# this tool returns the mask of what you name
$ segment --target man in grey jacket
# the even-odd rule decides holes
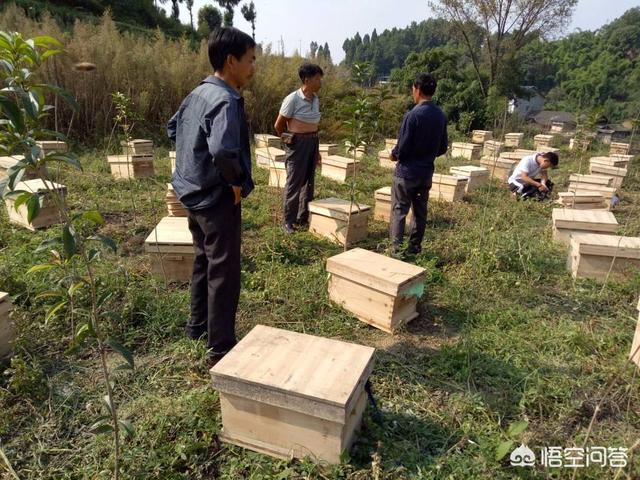
[[[188,224],[193,237],[194,263],[191,287],[191,316],[186,327],[187,335],[195,340],[206,336],[210,366],[221,358],[236,344],[235,321],[240,289],[241,198],[247,196],[253,188],[248,128],[244,111],[244,102],[239,90],[253,77],[255,58],[255,43],[250,36],[234,28],[222,28],[212,32],[207,49],[214,74],[203,80],[183,101],[178,111],[169,122],[167,129],[169,137],[176,142],[176,168],[171,182],[180,201],[188,210]]]

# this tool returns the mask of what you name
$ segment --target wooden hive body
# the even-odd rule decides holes
[[[504,145],[505,147],[516,148],[520,147],[522,142],[524,139],[524,133],[505,133]]]
[[[330,276],[328,289],[330,299],[340,305],[362,321],[392,334],[401,326],[418,316],[417,301],[424,291],[425,272],[423,268],[363,249],[356,248],[327,259],[326,268]]]
[[[187,210],[178,199],[176,194],[171,183],[167,183],[167,192],[165,198],[166,203],[168,212],[168,216],[173,217],[185,217],[189,215]]]
[[[487,168],[491,177],[506,183],[513,170],[518,162],[514,160],[510,160],[502,158],[483,157],[480,162],[481,166]]]
[[[374,219],[389,223],[391,219],[391,211],[392,207],[391,196],[391,187],[387,186],[376,190],[374,194]],[[412,209],[410,209],[405,221],[409,224],[412,220]]]
[[[286,167],[284,162],[274,162],[269,167],[269,186],[279,188],[284,188],[286,184],[287,178],[287,172]]]
[[[281,145],[281,138],[270,134],[254,134],[254,142],[256,148],[276,148],[280,149]]]
[[[610,145],[610,152],[609,150],[610,155],[620,154],[623,155],[628,155],[630,151],[630,144],[628,143],[616,142],[612,142]]]
[[[510,160],[519,162],[522,158],[529,155],[521,152],[515,151],[513,152],[501,152],[499,156],[500,159]]]
[[[460,166],[450,167],[450,174],[457,177],[467,177],[466,193],[472,192],[485,185],[489,182],[489,171],[487,168],[470,165]]]
[[[557,140],[556,136],[554,135],[539,134],[539,135],[534,136],[534,148],[537,150],[542,150],[546,151],[546,149],[550,147],[552,148],[556,146]]]
[[[590,166],[598,165],[607,167],[626,168],[629,162],[625,158],[617,156],[605,157],[607,156],[598,156],[594,157],[591,157],[589,161]]]
[[[16,191],[25,191],[34,193],[38,193],[41,199],[41,207],[38,215],[30,224],[28,221],[28,209],[26,204],[21,204],[16,212],[15,206],[15,198],[6,198],[5,201],[10,222],[33,231],[51,226],[60,222],[60,216],[56,205],[44,182],[40,179],[24,180],[16,184],[14,190]],[[53,182],[47,182],[49,189],[62,194],[63,198],[67,195],[67,186]]]
[[[640,273],[640,237],[625,237],[610,235],[584,233],[586,234],[575,234],[571,236],[569,253],[566,266],[574,278],[589,278],[603,282],[608,277],[613,280],[627,279]]]
[[[472,143],[476,143],[481,145],[483,144],[488,140],[492,140],[493,138],[493,134],[491,131],[479,130],[473,130],[472,133],[472,140],[471,138]]]
[[[335,198],[328,198],[314,201],[309,203],[310,219],[309,231],[316,235],[330,240],[336,243],[349,245],[366,238],[368,219],[370,212],[370,207],[366,205]]]
[[[301,458],[309,456],[334,464],[339,463],[341,454],[349,450],[361,422],[366,403],[365,384],[372,371],[374,348],[258,325],[251,330],[227,355],[210,370],[213,386],[220,394],[223,429],[220,438],[224,441],[279,458]]]
[[[63,153],[68,151],[68,146],[66,142],[58,140],[45,140],[41,141],[35,141],[36,145],[40,148],[45,155],[56,152],[59,153]]]
[[[347,180],[352,178],[357,170],[359,163],[358,161],[351,158],[335,155],[331,155],[322,161],[321,172],[321,176],[331,179],[340,183],[345,183]]]
[[[319,143],[319,150],[322,157],[325,158],[325,157],[338,154],[340,150],[340,148],[338,144],[326,144],[321,143],[320,145]]]
[[[609,157],[615,161],[623,163],[623,164],[618,166],[623,168],[627,168],[629,163],[633,160],[634,156],[635,155],[625,154],[611,154]]]
[[[581,209],[594,210],[598,209],[603,210],[608,210],[608,205],[601,193],[584,191],[580,192],[559,192],[559,203],[566,208]]]
[[[124,155],[153,155],[154,147],[152,140],[138,139],[127,141],[121,141],[121,145]]]
[[[286,152],[278,148],[270,147],[266,148],[256,148],[255,151],[256,165],[260,168],[270,169],[270,166],[277,165],[284,162],[286,157]]]
[[[611,187],[614,179],[610,176],[595,174],[581,174],[571,173],[569,179],[570,182],[579,183],[591,184],[595,185]]]
[[[12,321],[10,317],[10,313],[12,309],[12,305],[8,293],[4,292],[0,292],[0,359],[4,358],[11,354],[12,350],[12,344],[15,339],[15,329]]]
[[[602,165],[597,163],[595,164],[590,164],[590,173],[599,175],[606,176],[612,180],[610,186],[617,188],[621,187],[624,179],[627,174],[628,170],[624,168],[615,167]]]
[[[153,274],[165,275],[168,281],[187,281],[191,279],[194,257],[192,236],[188,226],[188,219],[184,217],[164,217],[145,240],[145,251],[151,256],[151,270]]]
[[[636,326],[629,357],[636,365],[640,366],[640,299],[637,305],[638,316],[638,320]]]
[[[390,157],[391,157],[391,150],[384,149],[386,150],[381,150],[378,154],[380,168],[381,167],[386,169],[395,170],[396,162],[392,161]]]
[[[475,160],[481,157],[482,150],[482,146],[478,144],[473,143],[457,142],[453,142],[451,148],[452,148],[451,153],[452,157],[461,157],[470,160]]]
[[[134,154],[130,155],[109,155],[108,160],[113,178],[118,179],[138,179],[152,177],[154,173],[153,155],[143,154]]]
[[[586,210],[559,208],[554,208],[552,213],[553,231],[553,239],[568,245],[572,234],[583,233],[611,234],[616,232],[618,228],[618,223],[612,212],[601,210]]]
[[[483,144],[482,156],[497,156],[501,153],[504,146],[503,142],[492,140],[488,140]]]
[[[393,138],[386,138],[385,141],[385,149],[390,150],[392,150],[397,144],[397,139]]]
[[[429,200],[451,202],[462,201],[467,187],[468,177],[456,176],[450,175],[434,174],[432,180],[432,185],[429,191]]]
[[[569,142],[569,149],[572,150],[585,150],[589,147],[591,143],[591,139],[581,139],[571,138]]]

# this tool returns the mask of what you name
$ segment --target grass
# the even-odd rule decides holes
[[[221,423],[217,393],[210,386],[202,344],[185,339],[182,330],[188,314],[188,285],[170,284],[150,275],[143,239],[165,213],[163,201],[169,174],[169,161],[160,150],[155,179],[129,183],[112,180],[101,152],[86,152],[82,157],[84,173],[61,172],[61,181],[69,187],[69,203],[75,211],[98,207],[108,221],[102,232],[118,240],[118,255],[105,255],[98,272],[103,290],[111,292],[111,332],[135,351],[136,370],[117,373],[115,395],[122,415],[133,420],[136,435],[124,443],[123,478],[201,479],[376,478],[468,479],[571,478],[572,469],[517,469],[494,457],[511,423],[526,419],[530,425],[516,440],[532,447],[583,445],[596,404],[602,407],[586,444],[631,447],[640,435],[640,401],[634,369],[626,362],[636,321],[640,276],[623,283],[609,282],[606,287],[591,281],[573,281],[565,268],[566,248],[551,242],[551,204],[512,202],[506,189],[493,184],[460,204],[431,203],[424,252],[413,260],[427,269],[426,292],[419,305],[420,315],[395,337],[369,327],[327,301],[325,262],[342,248],[302,233],[287,237],[280,231],[281,207],[280,193],[268,187],[266,171],[256,170],[257,190],[243,203],[243,276],[237,328],[241,337],[258,323],[370,345],[377,349],[372,385],[383,414],[378,423],[367,409],[363,430],[343,464],[333,467],[306,461],[280,461],[218,442]],[[87,430],[101,413],[102,386],[96,354],[89,348],[67,355],[72,328],[65,313],[43,325],[47,305],[35,296],[56,280],[44,274],[26,275],[27,268],[47,257],[33,251],[52,231],[33,233],[9,225],[4,210],[0,215],[0,290],[13,293],[18,336],[15,360],[0,365],[7,373],[0,378],[0,445],[21,479],[107,479],[113,463],[110,436],[92,436]],[[615,213],[625,235],[640,235],[640,180],[635,165],[626,181],[621,204]],[[380,170],[374,157],[367,157],[356,188],[358,201],[373,206],[373,190],[391,183],[391,172]],[[572,171],[586,170],[587,161],[564,151],[554,179],[561,191]],[[382,252],[388,246],[387,225],[371,220],[368,238],[358,246]],[[348,197],[349,187],[318,177],[316,197]],[[615,469],[578,469],[577,478],[614,478]],[[619,478],[640,478],[640,467],[633,460]],[[436,170],[444,173],[461,159],[440,158]],[[136,197],[136,215],[132,213],[131,196]]]

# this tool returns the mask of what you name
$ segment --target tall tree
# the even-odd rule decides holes
[[[227,27],[233,26],[234,9],[240,2],[240,0],[215,0],[225,11],[223,15],[223,20],[224,26],[229,26]]]
[[[257,14],[253,0],[248,4],[242,5],[241,12],[244,18],[247,22],[251,23],[252,29],[252,36],[255,42],[255,25]]]
[[[332,59],[331,58],[331,54],[328,43],[326,42],[325,41],[323,52],[324,57],[327,61],[331,63]]]
[[[317,42],[313,41],[310,44],[310,59],[312,59],[316,58],[316,55],[319,47]]]
[[[193,16],[193,12],[194,0],[185,0],[186,5],[189,12],[190,18],[190,23],[192,31],[194,31],[195,30]]]
[[[553,33],[566,25],[578,0],[438,0],[429,2],[430,7],[441,16],[455,24],[457,32],[462,36],[473,64],[478,79],[482,87],[483,94],[487,96],[491,87],[497,84],[502,73],[502,69],[505,63],[512,63],[520,49],[528,42],[531,33],[537,33],[544,37]],[[481,60],[477,44],[473,40],[473,28],[481,28],[487,61],[488,85],[484,82],[481,70]]]
[[[213,31],[222,26],[222,15],[218,9],[212,5],[203,5],[198,12],[198,30],[202,36],[208,36]]]
[[[172,6],[171,17],[175,20],[179,20],[179,13],[180,15],[179,8],[179,4],[181,0],[171,0],[172,2]]]

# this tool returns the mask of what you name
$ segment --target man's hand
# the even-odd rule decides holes
[[[241,201],[241,193],[242,187],[240,186],[232,186],[232,188],[234,195],[234,205],[238,205]]]
[[[540,183],[539,187],[538,185],[538,190],[545,193],[549,191],[548,187],[543,183]]]

